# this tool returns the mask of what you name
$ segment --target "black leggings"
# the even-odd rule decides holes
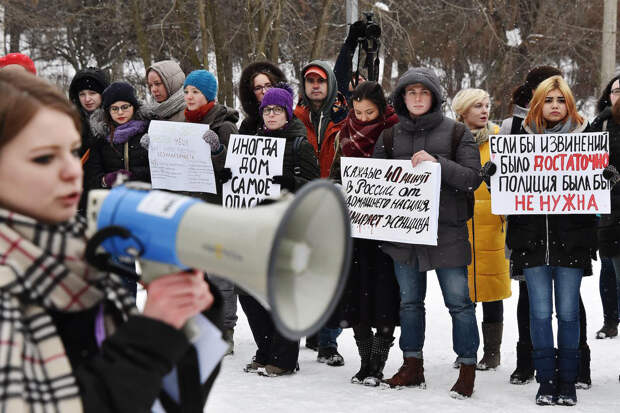
[[[483,323],[499,323],[503,322],[503,300],[497,300],[499,301],[485,302],[482,303],[483,317]]]

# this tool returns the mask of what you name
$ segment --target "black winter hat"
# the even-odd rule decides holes
[[[78,71],[72,80],[69,89],[69,96],[72,101],[77,104],[79,97],[79,92],[83,90],[92,90],[100,94],[109,86],[109,82],[105,72],[100,69],[91,67]]]
[[[103,91],[102,96],[102,104],[103,108],[107,111],[111,105],[115,102],[120,101],[125,101],[132,104],[136,109],[139,105],[133,86],[128,83],[124,82],[114,82]]]

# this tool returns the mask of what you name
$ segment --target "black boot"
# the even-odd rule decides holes
[[[559,349],[558,354],[558,369],[559,383],[557,404],[561,405],[570,406],[576,405],[577,401],[575,382],[578,375],[579,369],[580,349]]]
[[[503,322],[489,323],[482,322],[482,326],[483,340],[484,344],[483,351],[483,357],[478,363],[476,367],[479,370],[483,370],[496,369],[500,364],[500,349],[502,340],[503,328]]]
[[[539,384],[539,388],[537,392],[535,400],[537,405],[553,405],[557,403],[557,392],[556,369],[556,350],[553,348],[544,348],[546,349],[534,350],[532,352],[532,358],[536,371],[536,379]]]
[[[520,385],[526,384],[532,381],[534,377],[534,368],[532,358],[532,350],[531,343],[517,342],[517,365],[515,370],[510,377],[510,383]]]
[[[372,335],[369,337],[355,340],[357,345],[358,351],[360,355],[361,361],[361,366],[359,371],[351,378],[351,382],[357,384],[362,384],[367,376],[368,378],[370,361],[373,344],[373,337]]]
[[[581,389],[590,389],[592,384],[591,379],[591,374],[590,365],[591,359],[589,346],[586,344],[580,347],[580,353],[579,373],[575,384],[576,388]]]
[[[374,337],[368,374],[364,381],[364,385],[374,387],[379,386],[383,378],[383,372],[389,353],[391,347],[395,337],[387,337],[376,335]]]

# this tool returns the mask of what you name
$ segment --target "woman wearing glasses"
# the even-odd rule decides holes
[[[97,109],[91,117],[91,126],[93,134],[97,139],[91,150],[89,161],[86,166],[88,179],[88,189],[111,188],[120,176],[128,180],[150,182],[150,175],[148,153],[140,144],[141,137],[147,132],[149,123],[142,111],[133,87],[125,82],[114,82],[103,91],[101,108]]]
[[[293,91],[287,84],[281,83],[269,89],[262,100],[259,110],[263,120],[264,126],[259,130],[258,135],[286,139],[283,167],[283,175],[274,177],[273,182],[280,184],[282,189],[294,192],[304,184],[320,176],[317,159],[313,147],[306,138],[306,129],[302,122],[293,115]],[[278,334],[270,315],[255,299],[248,295],[239,294],[239,300],[246,315],[256,343],[258,348],[252,361],[245,367],[244,371],[272,377],[293,374],[298,368],[297,363],[299,351],[299,341],[291,341]]]
[[[283,72],[277,66],[270,62],[266,61],[260,61],[248,65],[242,72],[239,85],[239,96],[245,117],[240,126],[238,133],[252,135],[256,134],[263,123],[263,120],[259,113],[259,107],[267,90],[279,82],[286,82],[286,78]]]

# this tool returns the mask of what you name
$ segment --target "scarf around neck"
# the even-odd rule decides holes
[[[158,119],[162,119],[163,120],[168,119],[177,113],[183,110],[186,106],[183,89],[181,88],[171,95],[168,99],[163,102],[156,105],[153,110]]]
[[[128,141],[132,137],[146,132],[148,127],[148,122],[141,120],[131,120],[116,127],[112,134],[108,135],[107,140],[114,144],[122,144]]]
[[[534,133],[549,134],[561,134],[570,133],[575,130],[580,126],[572,121],[572,119],[565,120],[567,121],[557,123],[557,124],[550,128],[546,128],[541,132],[536,132]],[[528,125],[531,131],[537,131],[536,125],[532,122]]]
[[[76,312],[91,308],[107,299],[119,310],[124,319],[137,311],[133,297],[126,291],[118,277],[99,273],[86,265],[83,259],[86,239],[84,233],[86,226],[81,216],[62,224],[48,225],[0,208],[0,301],[2,308],[0,312],[0,339],[3,349],[0,353],[0,405],[8,412],[83,412],[79,389],[61,339],[48,311]]]
[[[215,105],[215,101],[211,101],[195,110],[190,110],[187,107],[184,112],[186,121],[193,123],[200,123],[207,114]]]
[[[352,109],[345,120],[340,132],[340,144],[343,156],[352,157],[371,157],[375,146],[380,134],[383,130],[391,127],[399,121],[398,117],[392,107],[388,106],[383,116],[377,119],[371,121],[365,122],[360,121],[355,115]]]

